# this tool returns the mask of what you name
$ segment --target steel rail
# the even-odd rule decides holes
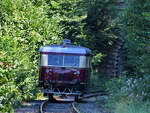
[[[79,100],[80,100],[84,99],[98,96],[103,96],[108,94],[104,91],[94,91],[96,92],[91,92],[87,93],[82,97],[79,98]]]
[[[75,107],[75,103],[73,102],[71,105],[73,112],[74,113],[80,113],[80,111]]]
[[[94,91],[90,91],[85,94],[94,93],[105,93],[106,95],[106,91],[101,90],[98,90]]]
[[[104,91],[91,91],[93,92],[89,92],[85,95],[87,96],[80,97],[79,100],[81,100],[87,98],[95,97],[96,96],[101,96],[106,95],[108,94]],[[72,106],[73,113],[81,113],[75,106],[75,102],[74,102],[71,104]]]
[[[42,102],[40,106],[40,113],[44,113],[44,107],[49,101],[50,100],[45,100],[47,101]]]

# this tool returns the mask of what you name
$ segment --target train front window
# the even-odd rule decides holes
[[[80,56],[76,56],[66,55],[48,55],[48,64],[49,66],[53,66],[68,67],[79,67],[80,60]]]
[[[63,56],[61,55],[48,55],[48,65],[58,66],[62,66],[63,64]]]
[[[66,56],[68,55],[64,56],[64,66],[66,66],[66,67],[68,66],[71,67],[69,66],[74,67],[79,67],[79,56]]]

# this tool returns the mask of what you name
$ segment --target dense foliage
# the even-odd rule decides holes
[[[149,58],[150,56],[150,51],[149,47],[150,43],[149,26],[149,22],[150,18],[149,11],[150,10],[148,1],[136,0],[132,0],[129,5],[128,9],[125,12],[123,22],[122,30],[122,34],[124,37],[126,42],[125,43],[125,47],[127,50],[128,63],[127,66],[131,70],[130,73],[132,75],[136,75],[141,76],[144,74],[148,74],[150,73],[149,66],[148,66],[150,62]]]
[[[25,0],[27,1],[19,0],[2,0],[0,3],[0,50],[0,91],[0,112],[12,112],[13,108],[19,104],[23,100],[28,100],[36,97],[36,93],[38,92],[37,85],[38,76],[39,48],[44,45],[49,44],[58,44],[62,41],[62,37],[63,38],[69,37],[73,42],[74,34],[77,30],[80,36],[80,25],[75,23],[79,23],[82,19],[82,15],[78,12],[80,8],[77,10],[80,1],[72,0],[32,0]]]
[[[102,54],[107,54],[107,52],[112,46],[114,42],[118,37],[115,35],[118,35],[114,32],[116,27],[117,27],[117,18],[113,18],[115,17],[115,13],[116,9],[114,3],[115,0],[98,0],[90,1],[92,0],[87,0],[87,4],[89,7],[87,15],[87,18],[84,20],[86,23],[84,27],[84,31],[87,37],[85,40],[87,43],[94,51],[104,53]]]
[[[57,20],[57,19],[52,18],[48,18],[47,14],[49,7],[45,2],[46,1],[37,1],[36,3],[29,0],[24,1],[18,0],[4,0],[0,1],[0,8],[1,6],[0,13],[0,111],[3,112],[10,112],[13,106],[17,105],[21,100],[33,98],[35,94],[38,91],[35,91],[37,79],[38,77],[38,63],[39,55],[38,51],[40,46],[47,44],[51,44],[60,42],[61,38],[59,36],[62,30],[61,29],[58,25]]]
[[[127,9],[125,14],[124,17],[123,30],[126,35],[125,36],[124,34],[126,43],[125,42],[125,47],[127,51],[127,65],[126,63],[127,68],[126,70],[128,71],[127,74],[133,76],[134,76],[135,80],[137,80],[139,85],[142,89],[138,88],[136,89],[139,90],[139,93],[147,93],[146,97],[147,95],[149,98],[149,90],[150,88],[148,84],[149,84],[150,78],[150,71],[149,67],[150,61],[149,56],[150,58],[150,51],[149,47],[150,43],[149,26],[150,15],[149,15],[148,11],[150,11],[149,4],[149,2],[148,1],[136,0],[132,0],[129,4],[129,8]]]
[[[120,26],[121,32],[121,34],[125,41],[124,47],[126,50],[126,57],[127,57],[126,61],[125,70],[122,75],[126,75],[125,76],[118,79],[113,79],[107,83],[107,90],[110,94],[109,100],[108,103],[112,103],[113,104],[108,104],[107,108],[111,108],[112,112],[117,112],[115,113],[124,112],[129,112],[133,113],[138,112],[140,111],[144,113],[148,113],[149,112],[147,106],[149,106],[149,102],[146,103],[144,102],[143,105],[138,104],[143,101],[149,100],[150,96],[149,89],[150,91],[149,83],[150,85],[150,71],[149,67],[150,61],[149,59],[150,55],[149,45],[150,45],[149,24],[150,15],[149,14],[150,9],[149,6],[149,1],[137,0],[127,1],[127,5],[123,15],[120,16],[121,28]],[[135,106],[140,106],[141,107],[137,107]]]

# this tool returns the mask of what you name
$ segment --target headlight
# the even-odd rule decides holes
[[[76,71],[75,73],[74,71],[74,75],[79,75],[80,73],[80,71]]]

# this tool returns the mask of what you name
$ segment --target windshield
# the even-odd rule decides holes
[[[75,67],[79,67],[79,56],[64,56],[64,66],[70,66]]]
[[[79,57],[81,56],[77,56],[65,55],[48,55],[48,65],[57,66],[72,67],[79,67]]]
[[[62,66],[63,64],[63,56],[59,55],[48,55],[48,65]]]

